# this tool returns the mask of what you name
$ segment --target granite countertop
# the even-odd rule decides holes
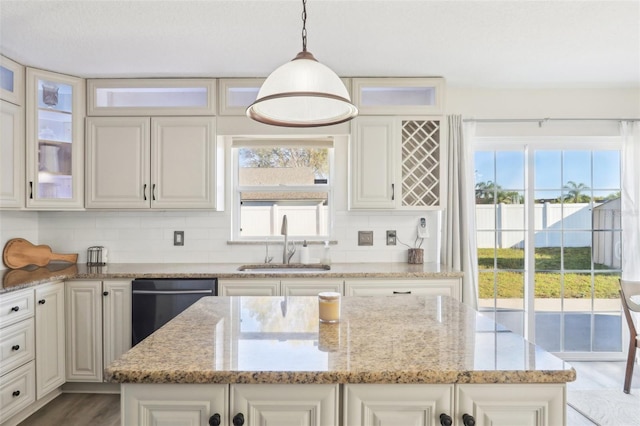
[[[318,303],[316,297],[209,297],[203,298],[104,369],[107,381],[125,383],[475,383],[563,383],[575,380],[576,372],[570,365],[449,297],[422,296],[360,297],[356,296],[342,298],[341,321],[336,324],[321,324],[318,320]]]
[[[460,278],[464,274],[437,263],[414,264],[400,263],[336,263],[331,265],[331,269],[327,271],[310,271],[300,270],[264,272],[239,271],[240,263],[115,263],[100,267],[81,264],[51,263],[45,267],[29,267],[20,269],[0,271],[3,279],[0,293],[16,290],[55,280],[86,279],[159,278],[276,278],[290,277],[295,278],[443,278]]]

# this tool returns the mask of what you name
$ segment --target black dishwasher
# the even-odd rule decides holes
[[[217,279],[136,279],[132,281],[132,346],[134,346],[186,309],[202,297],[217,295]]]

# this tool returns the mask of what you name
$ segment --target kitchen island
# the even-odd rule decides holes
[[[317,297],[210,297],[202,299],[107,367],[104,378],[122,384],[122,421],[123,425],[172,424],[318,425],[411,424],[445,424],[450,416],[454,425],[463,424],[463,415],[475,416],[475,424],[511,425],[516,424],[556,425],[565,423],[566,382],[575,380],[575,371],[566,363],[451,298],[439,296],[347,297],[342,299],[341,320],[336,324],[319,324]]]

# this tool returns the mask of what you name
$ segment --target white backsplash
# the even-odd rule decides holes
[[[79,253],[79,263],[86,263],[86,251],[89,246],[100,245],[108,248],[109,263],[163,263],[168,262],[183,263],[202,262],[223,263],[227,262],[260,263],[264,261],[265,251],[264,245],[228,244],[230,233],[228,212],[168,211],[117,212],[71,211],[57,212],[0,211],[0,236],[3,246],[9,238],[23,237],[35,244],[47,244],[57,253]],[[407,247],[399,243],[395,246],[386,246],[386,230],[396,230],[400,241],[413,246],[419,217],[426,217],[430,234],[422,246],[425,250],[425,262],[438,260],[437,242],[438,212],[336,212],[333,239],[338,243],[331,246],[332,263],[355,262],[407,262]],[[374,246],[357,246],[358,230],[374,231]],[[173,246],[173,234],[176,230],[185,232],[184,246]],[[319,259],[322,253],[322,245],[310,245],[310,259]],[[274,243],[270,247],[270,254],[277,263],[282,251],[282,246]],[[300,261],[297,252],[292,261]]]

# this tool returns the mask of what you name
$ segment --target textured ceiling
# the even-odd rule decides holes
[[[449,85],[485,87],[638,87],[640,80],[640,1],[381,1],[307,0],[308,50],[342,76],[445,76]],[[301,0],[209,1],[106,1],[0,0],[0,52],[23,64],[84,77],[164,77],[168,76],[229,77],[265,76],[278,66],[294,57],[301,48]]]

